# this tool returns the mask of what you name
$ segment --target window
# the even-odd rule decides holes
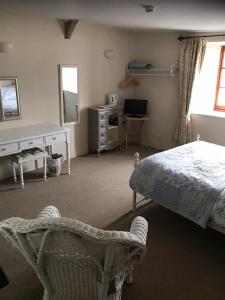
[[[222,46],[221,48],[220,61],[218,70],[217,83],[216,90],[215,103],[214,110],[221,111],[225,112],[225,46]]]
[[[208,42],[204,59],[200,74],[196,74],[196,76],[193,88],[192,95],[190,110],[190,113],[217,116],[221,117],[225,117],[225,96],[223,99],[221,94],[225,93],[225,40],[220,42]],[[216,96],[219,99],[216,102]],[[219,78],[220,72],[221,76]]]

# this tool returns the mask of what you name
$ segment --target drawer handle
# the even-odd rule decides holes
[[[33,144],[33,143],[32,141],[27,144],[31,145]]]
[[[2,150],[0,151],[6,151],[8,149],[5,147],[0,149]]]
[[[101,125],[101,128],[104,128],[104,125]]]
[[[56,140],[56,137],[53,137],[52,140]]]

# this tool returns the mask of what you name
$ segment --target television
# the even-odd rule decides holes
[[[139,117],[142,115],[143,115],[147,114],[148,110],[148,100],[134,99],[125,99],[124,106],[124,114],[133,116],[134,117]]]

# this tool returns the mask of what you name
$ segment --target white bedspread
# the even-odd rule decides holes
[[[142,160],[135,169],[130,179],[130,185],[133,190],[143,195],[152,199],[162,205],[186,217],[205,228],[210,220],[215,222],[219,225],[225,227],[225,147],[200,141],[191,143],[166,151],[150,156]]]

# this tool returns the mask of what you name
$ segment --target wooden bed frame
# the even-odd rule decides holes
[[[153,199],[148,199],[150,198],[145,197],[137,201],[137,194],[134,190],[133,192],[133,196],[132,209],[134,212],[137,208],[138,204],[139,204],[144,201],[148,201],[148,203],[153,202]],[[211,221],[212,222],[209,222],[207,226],[221,233],[225,234],[225,227],[220,226],[215,223]],[[134,165],[133,163],[134,168],[137,167],[140,162],[140,157],[138,152],[137,151],[134,155],[135,160],[134,161]],[[200,137],[200,136],[198,134],[197,139],[198,141]]]

